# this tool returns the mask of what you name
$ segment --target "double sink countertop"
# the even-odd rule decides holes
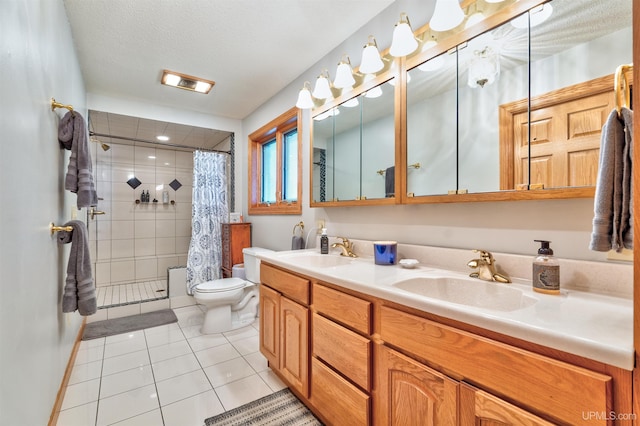
[[[549,295],[533,292],[530,281],[514,279],[514,283],[506,284],[483,281],[463,273],[434,267],[421,263],[411,270],[400,265],[376,265],[372,257],[347,258],[336,254],[320,255],[317,249],[257,253],[261,260],[310,277],[427,312],[598,361],[632,371],[634,363],[633,332],[633,299],[569,289],[561,290],[561,295]]]

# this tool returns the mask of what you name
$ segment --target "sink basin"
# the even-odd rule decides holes
[[[394,287],[414,294],[462,305],[498,311],[513,311],[528,307],[536,303],[536,299],[525,294],[519,289],[511,287],[507,284],[503,284],[472,279],[445,277],[418,277],[396,282]]]
[[[351,264],[352,260],[351,258],[334,255],[323,255],[316,253],[311,254],[297,255],[287,256],[287,260],[299,265],[303,266],[325,268]]]

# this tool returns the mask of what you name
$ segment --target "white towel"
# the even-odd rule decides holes
[[[594,202],[594,211],[593,228],[589,249],[596,251],[607,251],[612,250],[620,251],[624,248],[633,249],[633,230],[632,226],[633,216],[632,206],[633,200],[632,186],[633,124],[633,112],[627,108],[622,108],[620,115],[614,109],[610,114],[602,130],[601,139],[599,167]]]

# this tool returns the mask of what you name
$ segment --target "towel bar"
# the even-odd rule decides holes
[[[73,231],[73,227],[71,226],[55,226],[53,222],[52,221],[49,225],[50,234],[52,235],[56,232],[63,231],[71,232]]]
[[[628,64],[626,65],[621,65],[617,67],[614,80],[614,85],[616,108],[619,117],[621,115],[621,111],[623,107],[630,108],[630,86],[625,75],[625,73],[633,69],[633,64]]]

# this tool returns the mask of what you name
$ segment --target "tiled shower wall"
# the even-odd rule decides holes
[[[91,148],[95,166],[94,172],[99,200],[97,209],[104,211],[105,215],[96,216],[94,220],[88,219],[90,245],[96,285],[101,286],[167,278],[167,267],[185,265],[191,233],[191,211],[193,168],[193,152],[111,143],[108,152],[101,149],[100,144],[93,142]],[[137,203],[143,190],[149,192],[151,201],[155,198],[159,202]],[[126,181],[135,176],[142,183],[134,190]],[[162,204],[162,191],[169,191],[169,199],[176,203]],[[182,185],[176,191],[168,185],[175,179]]]

